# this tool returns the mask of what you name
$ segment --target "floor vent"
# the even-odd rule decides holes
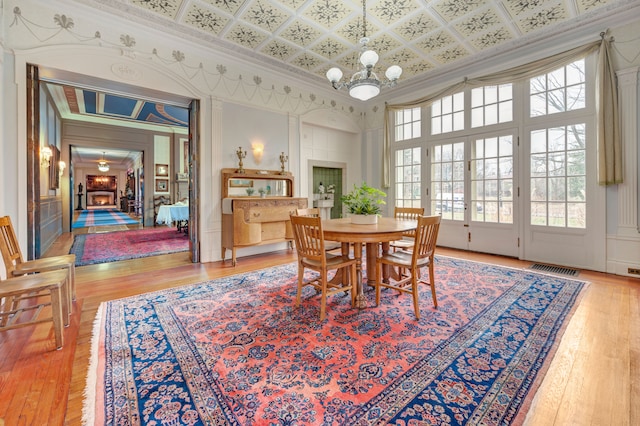
[[[575,269],[555,266],[537,263],[535,263],[529,268],[531,269],[551,273],[563,275],[573,276],[577,276],[579,273],[579,271]]]

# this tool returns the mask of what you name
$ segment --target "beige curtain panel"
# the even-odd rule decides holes
[[[598,182],[602,185],[622,183],[622,157],[619,122],[618,117],[618,105],[615,76],[612,66],[610,54],[610,41],[603,36],[601,41],[593,42],[558,54],[553,56],[485,76],[465,80],[448,87],[440,91],[407,103],[395,104],[389,104],[385,105],[384,124],[383,167],[383,185],[388,188],[390,184],[391,158],[391,115],[394,111],[410,108],[427,106],[434,101],[442,97],[456,93],[468,87],[478,87],[488,85],[495,85],[528,79],[557,69],[598,50],[597,89],[598,157]]]

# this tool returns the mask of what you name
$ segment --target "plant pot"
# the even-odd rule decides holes
[[[372,214],[374,215],[361,215],[353,214],[349,217],[351,218],[351,223],[354,224],[360,224],[367,225],[376,224],[378,221],[378,215]]]

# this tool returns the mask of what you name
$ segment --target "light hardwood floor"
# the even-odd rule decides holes
[[[191,264],[187,252],[77,268],[77,297],[70,326],[65,330],[64,348],[56,352],[51,324],[44,324],[0,333],[0,425],[81,425],[81,413],[93,322],[99,304],[104,301],[211,279],[246,271],[295,261],[295,252],[287,250],[258,256],[240,258],[235,268],[228,263]],[[640,425],[640,280],[581,270],[579,278],[590,283],[559,345],[556,355],[532,404],[527,421],[528,425]],[[531,266],[529,262],[496,256],[439,248],[437,254],[520,268]],[[46,255],[67,253],[72,241],[72,234],[64,234]]]

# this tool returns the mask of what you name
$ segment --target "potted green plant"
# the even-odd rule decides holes
[[[359,187],[354,184],[353,190],[341,197],[341,201],[346,207],[351,216],[351,222],[357,224],[370,224],[377,223],[377,218],[381,211],[381,206],[385,204],[386,193],[376,188],[369,186],[364,182]]]

